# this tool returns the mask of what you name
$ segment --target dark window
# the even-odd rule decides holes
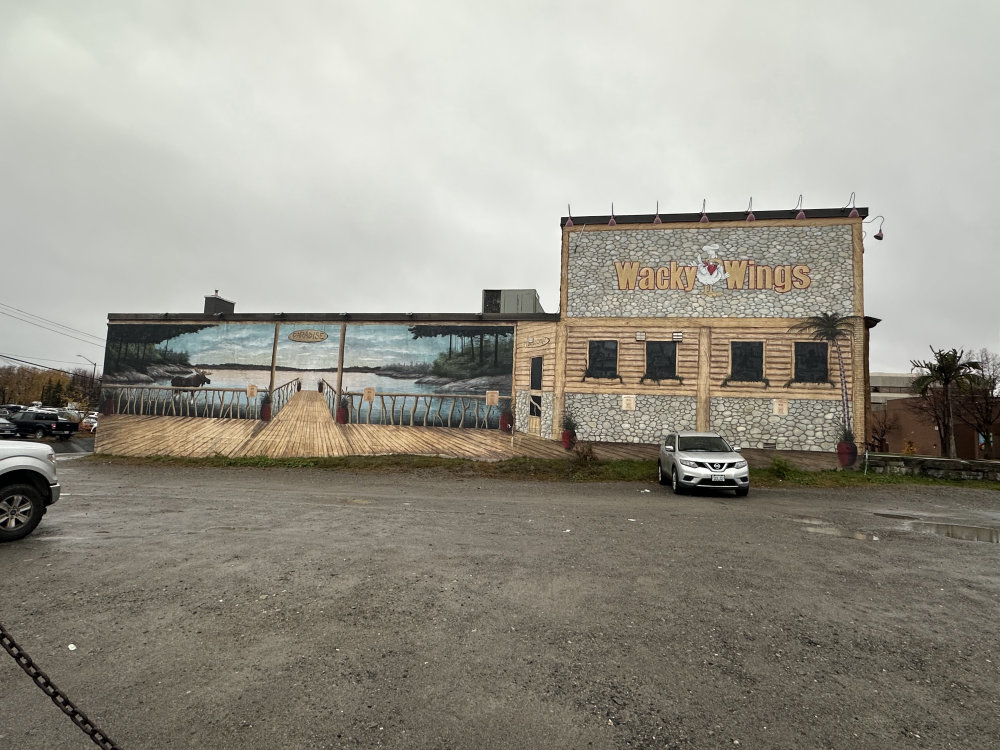
[[[531,360],[530,383],[530,390],[542,390],[542,369],[543,357],[533,357]]]
[[[643,379],[659,380],[672,378],[676,378],[676,341],[646,341],[646,369]]]
[[[618,360],[618,342],[614,340],[591,340],[589,344],[589,351],[588,366],[584,377],[619,379],[617,368]]]
[[[818,383],[824,383],[829,382],[828,362],[828,344],[824,342],[796,342],[794,356],[794,378],[795,382]]]
[[[535,395],[530,395],[529,410],[529,416],[534,417],[541,417],[541,395]]]
[[[763,342],[731,342],[731,370],[730,379],[735,381],[758,382],[763,380]]]

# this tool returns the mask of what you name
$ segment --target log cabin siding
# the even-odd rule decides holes
[[[514,368],[514,389],[518,391],[530,390],[531,359],[538,356],[543,357],[542,390],[550,393],[554,389],[556,366],[555,357],[557,325],[553,323],[522,323],[517,326],[515,363]]]
[[[612,322],[594,322],[584,325],[573,325],[568,328],[566,351],[566,390],[578,393],[601,393],[612,392],[693,396],[695,392],[699,364],[697,331],[694,327],[680,328],[675,323],[625,327],[620,320]],[[668,380],[640,383],[646,370],[646,341],[671,341],[675,332],[682,332],[683,340],[677,342],[676,372],[684,381]],[[614,379],[583,378],[588,367],[589,343],[593,340],[612,340],[618,342],[618,371],[621,381]],[[636,341],[636,331],[643,331],[646,340]]]

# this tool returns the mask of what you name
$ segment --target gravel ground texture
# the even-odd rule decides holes
[[[0,622],[59,688],[122,748],[987,748],[1000,744],[1000,544],[992,543],[1000,526],[1000,492],[949,486],[906,485],[843,489],[755,489],[744,499],[725,494],[676,496],[657,484],[501,482],[436,473],[351,474],[332,471],[123,465],[67,456],[59,461],[64,494],[30,538],[0,547]],[[6,655],[0,650],[0,748],[86,748],[94,745]]]

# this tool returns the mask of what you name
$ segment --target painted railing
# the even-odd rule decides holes
[[[297,378],[275,388],[272,394],[272,415],[277,415],[281,409],[302,387],[301,379]]]
[[[487,396],[480,394],[424,394],[376,392],[372,401],[364,401],[364,394],[345,391],[342,395],[342,403],[346,413],[342,413],[342,421],[353,424],[493,429],[500,429],[500,415],[511,403],[511,396],[500,396],[498,405],[487,405]],[[336,418],[340,405],[336,403],[336,389],[324,381],[324,395],[332,416]]]
[[[256,398],[248,398],[246,389],[205,387],[194,388],[186,387],[136,385],[104,385],[101,390],[102,412],[109,414],[127,414],[131,415],[245,419],[254,420],[261,418],[261,396],[267,392],[262,390]],[[272,395],[272,416],[277,414],[300,387],[298,378],[276,389]]]

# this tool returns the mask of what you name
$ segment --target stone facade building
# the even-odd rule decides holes
[[[715,430],[742,447],[832,451],[843,429],[843,393],[848,400],[849,420],[860,442],[864,439],[868,398],[867,329],[877,321],[865,317],[863,294],[863,208],[852,217],[848,209],[811,210],[806,219],[788,211],[707,215],[563,217],[560,315],[557,322],[518,324],[516,339],[514,387],[518,430],[557,438],[565,417],[573,419],[579,440],[657,443],[668,428]],[[795,324],[822,313],[850,317],[851,332],[834,346],[792,329]],[[845,376],[842,390],[839,365],[842,360]]]

